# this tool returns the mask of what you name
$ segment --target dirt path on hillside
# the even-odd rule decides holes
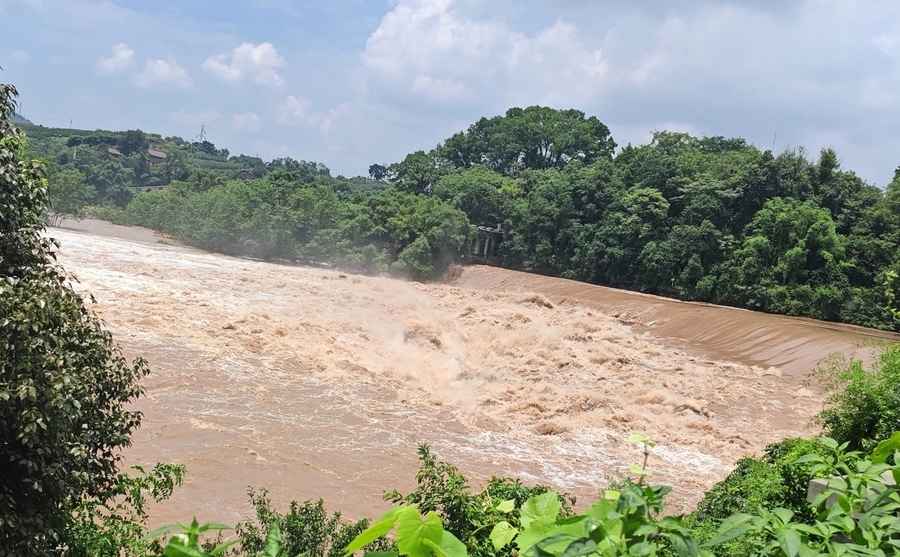
[[[658,442],[651,461],[655,480],[675,486],[674,509],[688,508],[708,486],[725,475],[735,460],[785,436],[810,432],[823,396],[804,373],[716,358],[670,338],[659,340],[646,322],[608,315],[584,303],[510,287],[483,289],[423,284],[232,258],[155,242],[153,235],[130,240],[61,229],[50,230],[61,243],[61,262],[81,280],[78,287],[95,294],[98,310],[128,354],[146,356],[153,370],[140,405],[146,419],[126,457],[131,463],[180,462],[188,465],[189,480],[168,505],[153,510],[154,523],[198,517],[233,522],[251,512],[245,494],[247,486],[270,487],[276,502],[321,497],[353,517],[383,511],[382,490],[413,485],[417,444],[426,443],[477,481],[498,473],[548,483],[585,501],[639,458],[639,451],[624,441],[631,431],[644,431]]]

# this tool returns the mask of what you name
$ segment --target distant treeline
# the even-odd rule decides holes
[[[474,225],[501,225],[504,234],[493,261],[504,266],[682,298],[900,331],[900,171],[885,189],[866,183],[851,171],[842,170],[835,152],[826,148],[812,161],[801,150],[774,154],[735,139],[659,131],[648,145],[617,147],[604,123],[579,111],[535,107],[510,109],[505,115],[482,119],[429,151],[414,152],[395,164],[372,164],[369,178],[334,178],[323,165],[284,158],[267,163],[253,157],[232,156],[214,146],[133,132],[50,133],[46,128],[28,128],[33,154],[49,162],[51,186],[57,210],[75,215],[90,204],[96,214],[165,231],[186,242],[229,253],[332,263],[371,272],[391,270],[419,278],[438,276],[450,263],[465,259]],[[169,155],[163,162],[149,161],[145,149],[151,145]],[[109,154],[107,139],[90,139],[90,133],[114,140],[119,155]],[[170,185],[155,191],[141,191],[155,185]]]

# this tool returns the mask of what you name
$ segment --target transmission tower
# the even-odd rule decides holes
[[[205,128],[205,124],[201,124],[201,127],[200,132],[197,137],[198,142],[203,142],[207,140],[207,136]]]

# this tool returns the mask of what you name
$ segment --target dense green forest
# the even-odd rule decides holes
[[[647,145],[617,147],[605,124],[578,111],[535,107],[510,109],[505,115],[481,119],[428,152],[418,151],[393,164],[372,164],[369,178],[334,177],[324,165],[285,158],[267,162],[254,157],[232,155],[208,142],[191,142],[139,132],[94,132],[26,126],[31,156],[47,161],[53,205],[60,214],[85,214],[158,229],[186,242],[226,253],[334,264],[366,272],[390,271],[416,278],[438,277],[451,263],[468,259],[475,225],[500,226],[504,234],[490,261],[503,266],[680,298],[900,330],[900,170],[884,190],[841,168],[836,152],[826,148],[812,161],[800,150],[773,154],[737,138],[695,137],[682,133],[658,132]]]

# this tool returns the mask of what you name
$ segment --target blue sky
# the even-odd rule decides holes
[[[578,108],[605,121],[619,144],[646,142],[652,130],[671,129],[710,135],[742,136],[761,146],[778,150],[801,147],[814,154],[825,145],[836,148],[843,164],[878,186],[888,182],[900,157],[900,3],[800,0],[795,2],[520,0],[379,0],[287,1],[1,0],[0,79],[18,85],[25,115],[40,124],[112,129],[139,128],[168,135],[196,136],[202,123],[218,146],[267,158],[284,155],[326,163],[335,174],[360,175],[373,162],[393,162],[412,150],[428,148],[482,116],[501,113],[510,106],[537,104]]]

